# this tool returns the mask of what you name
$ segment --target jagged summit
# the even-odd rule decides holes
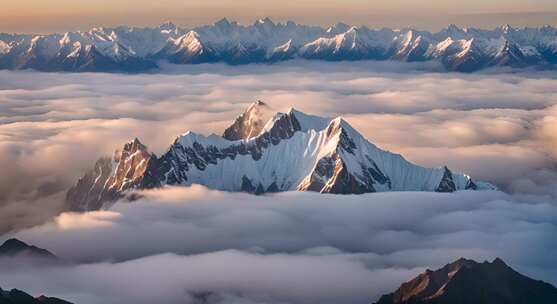
[[[53,297],[49,297],[42,295],[36,298],[23,291],[17,289],[3,290],[0,286],[0,303],[5,304],[73,304],[67,301],[57,298]]]
[[[503,26],[490,30],[467,28],[463,29],[453,24],[437,32],[429,32],[408,28],[400,30],[386,29],[371,29],[364,26],[356,27],[343,23],[324,28],[299,24],[289,21],[285,23],[275,22],[268,18],[257,20],[250,25],[245,25],[223,18],[213,24],[191,28],[181,28],[170,22],[151,28],[139,28],[123,26],[112,28],[94,28],[89,31],[47,35],[24,35],[0,34],[0,69],[34,69],[48,71],[119,71],[138,72],[156,68],[160,60],[178,64],[191,64],[215,62],[224,62],[230,64],[242,64],[264,62],[277,62],[296,58],[333,61],[364,60],[435,61],[442,63],[449,70],[469,72],[493,66],[507,66],[518,67],[537,66],[550,67],[557,63],[557,29],[550,26],[538,28],[514,28],[510,26]],[[510,44],[509,50],[500,53],[506,44]]]
[[[456,261],[446,265],[438,270],[427,270],[410,281],[404,283],[395,292],[382,296],[376,304],[483,304],[501,303],[512,304],[524,304],[528,303],[547,304],[554,303],[557,298],[557,288],[547,283],[529,278],[517,272],[510,267],[501,259],[497,258],[490,262],[479,263],[472,260],[461,258]]]
[[[112,158],[104,157],[98,160],[93,169],[78,180],[77,184],[68,191],[66,196],[66,200],[73,203],[69,205],[74,210],[79,210],[88,209],[95,210],[99,209],[106,203],[114,200],[120,197],[120,194],[129,189],[155,187],[160,185],[156,165],[156,156],[148,151],[147,147],[140,142],[136,137],[135,139],[125,144],[121,151],[116,150]]]
[[[495,189],[491,184],[472,180],[468,175],[453,172],[448,168],[427,168],[412,164],[399,155],[381,149],[368,141],[342,117],[330,118],[306,114],[293,108],[284,113],[274,112],[265,102],[257,101],[252,104],[219,136],[214,134],[207,136],[190,132],[178,136],[163,155],[157,157],[136,139],[126,144],[121,152],[117,152],[113,158],[101,158],[94,167],[68,191],[67,201],[73,210],[92,210],[109,207],[113,201],[122,196],[128,190],[158,187],[166,185],[182,185],[201,184],[213,189],[257,193],[298,190],[342,194],[357,194],[384,191],[424,191],[453,192],[459,190],[472,190]]]
[[[58,258],[53,254],[47,250],[34,246],[28,244],[24,242],[14,238],[5,241],[0,247],[0,257],[16,257],[31,258],[54,259]]]
[[[272,116],[273,112],[272,108],[262,101],[258,100],[248,107],[247,110],[238,117],[231,126],[226,129],[223,134],[223,137],[229,140],[249,139],[259,135],[265,124]]]
[[[172,21],[168,20],[160,25],[159,28],[165,30],[173,30],[177,28],[177,27]]]

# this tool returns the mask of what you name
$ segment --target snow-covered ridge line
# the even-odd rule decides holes
[[[454,172],[447,168],[427,168],[412,164],[399,155],[381,149],[372,144],[340,117],[328,118],[310,115],[291,109],[285,113],[274,113],[265,103],[258,101],[247,108],[221,136],[213,134],[208,136],[187,132],[177,137],[164,154],[159,157],[149,152],[147,148],[136,139],[124,145],[122,150],[115,153],[112,161],[108,158],[101,158],[92,170],[85,174],[67,194],[67,203],[74,210],[94,210],[107,207],[130,190],[161,187],[167,185],[186,185],[199,184],[218,190],[247,192],[259,194],[292,190],[340,194],[358,194],[385,191],[425,191],[452,192],[460,190],[474,190],[495,189],[488,183],[473,180],[467,175]]]
[[[537,28],[514,28],[508,25],[489,30],[473,28],[460,28],[453,25],[435,33],[407,28],[398,30],[385,28],[376,30],[364,26],[358,27],[340,23],[327,28],[303,25],[292,22],[276,23],[266,17],[250,25],[243,25],[223,19],[213,24],[190,29],[178,27],[170,22],[154,28],[142,28],[122,26],[114,28],[94,28],[88,31],[69,32],[64,34],[36,35],[0,34],[0,69],[34,69],[48,71],[117,71],[138,72],[156,68],[161,60],[179,64],[222,62],[230,64],[243,64],[257,62],[276,62],[297,58],[334,61],[349,60],[440,61],[448,70],[473,71],[492,66],[551,66],[557,63],[557,28],[549,26]]]

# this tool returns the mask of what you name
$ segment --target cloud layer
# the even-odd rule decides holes
[[[0,273],[0,282],[6,287],[25,287],[31,292],[58,296],[81,303],[197,303],[199,295],[209,295],[209,303],[368,303],[427,268],[435,268],[463,256],[481,261],[501,257],[516,269],[535,278],[557,283],[557,270],[553,256],[557,249],[557,206],[539,197],[517,197],[498,192],[460,192],[452,194],[420,193],[386,193],[342,196],[292,192],[266,196],[258,196],[211,191],[199,185],[188,188],[170,188],[142,192],[143,198],[131,203],[119,202],[112,210],[86,213],[64,213],[50,223],[20,232],[14,236],[46,248],[76,264],[57,267],[13,267],[0,263],[4,271]]]
[[[277,65],[165,67],[164,73],[139,75],[97,74],[53,74],[0,71],[0,234],[13,229],[21,229],[2,236],[2,240],[12,236],[48,249],[73,263],[68,265],[34,267],[0,260],[0,287],[25,289],[34,294],[47,294],[82,303],[200,303],[204,299],[211,303],[368,303],[426,268],[436,268],[461,256],[482,260],[499,256],[522,273],[556,284],[557,191],[557,78],[544,72],[493,71],[475,74],[436,74],[432,65],[389,63],[307,63],[291,62]],[[266,197],[211,191],[200,186],[145,191],[140,201],[117,203],[112,210],[82,214],[62,213],[65,190],[102,155],[109,155],[131,137],[139,137],[156,153],[161,153],[177,135],[189,130],[204,133],[220,133],[234,117],[255,99],[263,99],[279,111],[292,106],[309,113],[330,116],[342,115],[376,145],[404,155],[410,160],[426,166],[447,166],[495,184],[511,194],[499,192],[421,193],[383,193],[358,196],[321,195],[313,193],[282,193]]]
[[[127,75],[111,74],[67,74],[0,71],[0,232],[27,225],[33,225],[60,212],[65,190],[102,155],[110,155],[126,141],[137,136],[155,152],[161,153],[177,135],[189,130],[204,133],[219,132],[253,100],[263,99],[280,111],[292,106],[308,112],[323,115],[342,115],[369,139],[381,147],[403,154],[412,161],[429,166],[447,166],[497,184],[503,190],[522,193],[555,195],[557,137],[555,127],[557,119],[557,81],[552,73],[536,72],[493,71],[475,74],[436,74],[434,66],[386,62],[326,63],[289,62],[279,65],[253,65],[234,67],[221,65],[167,66],[162,74]]]

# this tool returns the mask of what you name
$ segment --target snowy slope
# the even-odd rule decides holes
[[[399,155],[380,149],[368,141],[342,118],[327,118],[309,115],[291,108],[287,113],[270,114],[270,108],[259,100],[242,113],[221,137],[214,134],[207,136],[190,132],[177,137],[165,153],[159,157],[152,154],[137,139],[125,145],[122,152],[117,152],[113,158],[103,158],[68,193],[67,202],[74,210],[91,210],[105,207],[129,190],[174,185],[201,184],[213,189],[260,193],[297,190],[327,193],[350,194],[385,191],[426,191],[453,192],[459,190],[494,189],[491,184],[475,181],[465,174],[452,172],[447,168],[427,168],[412,164]]]

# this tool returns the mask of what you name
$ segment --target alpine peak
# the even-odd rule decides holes
[[[261,100],[258,100],[253,103],[239,116],[235,120],[232,125],[227,128],[223,133],[223,137],[229,140],[250,139],[260,134],[266,123],[273,115],[273,111],[271,107]]]
[[[229,20],[225,17],[219,20],[214,24],[216,27],[223,28],[229,27],[231,24]]]
[[[3,244],[0,245],[0,258],[5,257],[15,257],[34,258],[53,259],[57,259],[56,256],[47,250],[28,244],[15,238],[7,239]]]
[[[514,304],[525,303],[552,304],[557,297],[557,288],[547,283],[529,278],[517,272],[510,267],[501,259],[497,258],[491,262],[485,261],[480,263],[467,259],[461,258],[436,270],[427,270],[408,282],[404,283],[395,292],[382,296],[376,304],[423,304],[446,303],[478,304],[505,303]]]
[[[266,17],[262,19],[258,19],[256,22],[256,24],[267,24],[274,25],[274,22],[268,17]]]
[[[241,191],[259,194],[270,192],[298,190],[340,194],[357,194],[384,191],[422,191],[453,192],[459,190],[484,190],[495,189],[491,184],[473,180],[467,175],[455,172],[446,167],[438,168],[426,168],[410,163],[401,156],[381,149],[369,142],[342,117],[330,118],[312,115],[290,108],[287,113],[274,112],[269,105],[259,100],[247,107],[224,132],[222,136],[213,134],[208,136],[187,132],[177,138],[160,158],[149,152],[146,146],[136,139],[126,144],[113,160],[101,158],[92,170],[79,180],[75,186],[68,191],[67,202],[74,210],[92,210],[110,207],[112,203],[130,190],[151,188],[167,185],[182,185],[201,184],[213,189],[229,191]]]
[[[162,30],[173,30],[177,29],[177,27],[174,23],[170,21],[167,21],[165,22],[158,27]]]

